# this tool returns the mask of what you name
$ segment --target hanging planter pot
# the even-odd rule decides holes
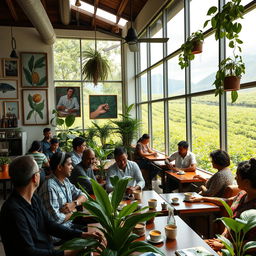
[[[229,76],[224,78],[224,82],[223,87],[224,87],[224,91],[236,91],[240,89],[240,79],[242,78],[235,76]]]
[[[191,52],[193,53],[191,54],[197,54],[202,53],[203,49],[203,41],[199,41],[201,40],[197,41],[194,41],[193,44],[193,48]]]

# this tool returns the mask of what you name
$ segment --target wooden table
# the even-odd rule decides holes
[[[184,193],[169,193],[165,194],[160,194],[161,197],[168,203],[173,206],[174,210],[174,213],[185,219],[190,218],[193,222],[193,218],[200,216],[206,216],[208,220],[207,237],[213,237],[213,230],[212,225],[213,221],[216,217],[216,213],[220,213],[220,207],[214,204],[205,202],[200,202],[194,203],[188,202],[184,202]],[[171,199],[171,198],[175,197],[179,198],[179,204],[177,205],[173,205]],[[194,192],[193,191],[193,196],[200,197],[200,195]]]
[[[157,156],[149,155],[151,156],[146,156],[144,157],[150,161],[163,161],[168,158],[168,156],[164,154],[160,153],[157,153]]]
[[[175,217],[177,228],[177,236],[175,240],[169,240],[165,238],[165,232],[164,228],[167,222],[167,217],[162,216],[164,217],[157,217],[152,224],[147,224],[146,227],[146,231],[145,236],[140,237],[138,240],[142,241],[146,240],[146,238],[151,230],[156,229],[161,231],[163,236],[164,236],[164,240],[162,243],[154,245],[161,249],[165,255],[171,255],[169,256],[175,255],[175,251],[178,249],[182,249],[201,246],[208,250],[212,255],[217,256],[218,254],[209,247],[200,236],[195,233],[180,217],[176,216]],[[95,231],[95,226],[99,226],[99,224],[92,224],[92,227],[88,226],[88,231]]]
[[[205,172],[197,169],[195,172],[184,172],[186,173],[181,175],[176,172],[170,170],[166,170],[165,173],[168,177],[174,180],[179,183],[179,189],[178,187],[179,192],[182,192],[183,190],[183,185],[186,184],[191,183],[195,183],[202,182],[202,180],[200,179],[192,178],[196,175],[200,175],[208,180],[212,175]]]
[[[8,181],[9,182],[11,181],[11,177],[9,176],[9,172],[7,171],[2,172],[1,170],[0,175],[0,183],[3,183],[3,198],[5,201],[7,194],[7,189],[6,185]]]

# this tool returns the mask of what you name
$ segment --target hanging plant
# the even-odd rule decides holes
[[[88,81],[93,81],[94,85],[97,85],[99,80],[101,81],[106,80],[110,71],[110,68],[108,60],[105,56],[102,56],[100,52],[91,48],[89,48],[89,49],[83,52],[83,57],[84,55],[83,62],[82,73],[85,79],[90,80]]]
[[[189,66],[189,62],[195,58],[195,56],[194,55],[202,52],[203,43],[204,39],[204,36],[201,30],[194,32],[188,38],[184,44],[182,44],[181,49],[182,51],[179,56],[179,64],[181,68],[182,69]]]

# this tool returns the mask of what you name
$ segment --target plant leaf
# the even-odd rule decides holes
[[[70,115],[66,116],[65,120],[65,124],[68,128],[72,126],[74,124],[75,120],[75,116],[73,115]]]
[[[46,76],[44,76],[44,78],[43,76],[37,84],[39,86],[43,85],[46,81]]]
[[[41,111],[37,111],[38,114],[43,121],[43,113]]]
[[[32,78],[31,74],[28,69],[27,70],[24,66],[23,68],[24,74],[26,79],[28,83],[32,85]]]
[[[33,114],[34,110],[33,108],[28,114],[26,120],[29,120],[30,119],[32,114]]]
[[[45,56],[44,56],[40,58],[35,62],[34,69],[44,67],[45,65],[44,60],[45,62]]]
[[[30,58],[29,63],[28,61],[28,65],[30,72],[32,72],[34,68],[34,56],[33,54]]]
[[[232,91],[231,94],[232,103],[233,103],[237,100],[238,96],[238,95],[237,91]]]

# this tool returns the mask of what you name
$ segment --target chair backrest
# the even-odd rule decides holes
[[[237,185],[230,185],[226,187],[224,193],[223,197],[225,198],[229,198],[235,196],[241,191],[238,187]]]

